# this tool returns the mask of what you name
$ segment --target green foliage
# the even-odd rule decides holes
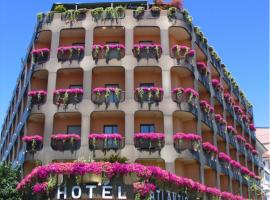
[[[20,178],[20,171],[12,168],[10,164],[8,165],[0,165],[0,199],[3,200],[19,200],[21,199],[19,194],[16,189],[16,187]]]
[[[108,158],[104,158],[103,161],[106,162],[115,163],[116,162],[121,163],[125,163],[129,160],[125,157],[118,156],[120,155],[118,154],[114,154],[112,155]]]
[[[43,12],[39,12],[38,14],[37,12],[37,19],[38,21],[42,21],[43,19],[44,12],[43,14]]]
[[[66,11],[66,7],[65,9],[64,5],[57,5],[54,9],[55,12],[61,13]]]

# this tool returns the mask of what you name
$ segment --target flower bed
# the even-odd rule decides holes
[[[107,152],[105,151],[113,150],[115,151],[121,148],[122,148],[122,143],[123,139],[122,135],[118,133],[108,134],[101,134],[91,133],[88,135],[89,143],[89,149],[95,152],[95,150],[101,150],[105,153]]]
[[[48,61],[50,53],[50,49],[48,48],[39,48],[41,49],[36,49],[32,50],[31,54],[32,52],[32,55],[33,63],[40,64],[44,63],[44,62]]]
[[[134,136],[134,143],[136,148],[141,151],[149,151],[150,153],[153,152],[157,151],[160,152],[160,150],[164,147],[165,143],[165,137],[164,133],[136,133]]]
[[[84,46],[62,46],[57,49],[58,53],[57,56],[59,61],[63,62],[68,61],[72,62],[72,60],[77,60],[78,62],[83,58],[84,54]]]
[[[43,90],[39,90],[37,91],[30,91],[28,92],[28,96],[31,97],[31,105],[34,106],[32,105],[37,105],[38,107],[38,109],[41,107],[39,106],[45,102],[45,97],[46,99],[47,92]]]
[[[195,151],[199,151],[202,139],[200,135],[195,134],[191,133],[177,133],[173,135],[174,145],[175,149],[179,152],[180,152],[187,149]]]
[[[198,92],[191,88],[174,88],[173,91],[173,99],[179,106],[182,102],[186,102],[190,104],[194,107],[196,104],[196,99],[197,99],[199,95]]]
[[[146,58],[148,60],[149,58],[153,58],[157,60],[158,61],[161,56],[162,52],[162,48],[161,45],[157,44],[135,44],[132,51],[134,55],[137,59],[139,62],[142,58]]]
[[[66,134],[58,133],[60,134],[55,134],[51,136],[51,146],[54,150],[63,151],[68,150],[73,151],[79,149],[80,145],[80,135],[76,134]]]
[[[48,186],[49,181],[51,177],[56,177],[60,175],[67,175],[67,179],[72,176],[84,176],[90,174],[96,175],[108,180],[110,180],[116,177],[127,176],[131,177],[130,174],[134,174],[135,177],[139,177],[133,183],[134,194],[140,194],[140,199],[148,199],[151,191],[154,191],[156,187],[161,188],[165,185],[170,185],[173,193],[174,192],[187,195],[187,197],[192,199],[196,197],[201,193],[207,193],[212,198],[217,195],[222,196],[223,200],[232,200],[230,195],[221,193],[218,189],[211,188],[187,178],[175,175],[158,167],[152,166],[145,166],[136,163],[124,164],[119,163],[99,162],[86,163],[77,161],[72,163],[54,163],[36,168],[19,183],[16,188],[20,193],[24,195],[24,198],[42,193],[51,194],[57,187],[57,182]],[[242,197],[232,194],[233,200],[244,200]]]
[[[26,150],[31,153],[35,153],[36,151],[40,151],[42,149],[43,145],[43,137],[39,135],[34,135],[32,136],[26,136],[22,137],[23,142],[27,143],[26,144]]]
[[[208,142],[204,142],[202,145],[203,150],[204,150],[208,157],[209,155],[211,159],[212,160],[213,160],[217,154],[218,152],[218,151],[217,147]]]
[[[178,64],[185,64],[186,62],[191,64],[192,59],[194,58],[195,52],[194,50],[189,48],[189,47],[181,45],[173,45],[171,49],[172,55],[172,57],[176,59]]]
[[[124,57],[125,53],[125,46],[122,44],[110,44],[104,45],[94,44],[92,47],[92,56],[96,63],[97,63],[99,59],[106,59],[106,63],[108,63],[110,60],[115,58],[115,59],[119,60]]]
[[[108,88],[98,87],[100,88],[96,88],[93,90],[93,94],[92,98],[93,102],[99,106],[104,103],[106,105],[106,109],[112,103],[114,103],[117,108],[118,108],[120,102],[123,101],[124,97],[123,96],[122,90],[118,88]]]
[[[219,156],[219,158],[221,165],[222,165],[226,168],[229,168],[230,163],[231,159],[230,156],[229,156],[226,154],[222,152],[220,152],[218,158]]]
[[[142,107],[144,102],[147,102],[149,106],[149,110],[151,106],[154,102],[158,107],[159,102],[162,101],[163,97],[163,89],[158,87],[138,87],[140,88],[136,88],[135,93],[135,100],[141,104],[141,108]]]
[[[55,103],[58,107],[63,106],[64,109],[67,109],[69,104],[71,104],[75,105],[82,101],[83,93],[83,89],[77,88],[73,88],[75,89],[58,89],[54,91],[54,105]]]

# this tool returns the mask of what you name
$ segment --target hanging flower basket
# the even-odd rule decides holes
[[[72,104],[76,106],[78,103],[82,101],[83,95],[83,89],[77,88],[73,88],[75,89],[59,89],[54,91],[54,105],[55,103],[58,107],[63,106],[64,111],[65,110],[67,109],[69,104]]]
[[[194,107],[196,106],[196,98],[197,100],[199,95],[198,92],[191,88],[174,88],[173,91],[173,99],[179,106],[182,102],[186,102],[188,103]]]
[[[96,44],[92,46],[92,56],[96,63],[97,63],[99,59],[106,59],[106,63],[108,63],[110,60],[115,58],[115,59],[119,60],[123,58],[125,54],[125,46],[122,44],[114,44],[102,45]]]
[[[155,103],[157,107],[160,101],[161,102],[163,98],[163,90],[162,88],[154,87],[138,87],[140,88],[136,88],[135,93],[135,100],[141,104],[141,108],[142,107],[144,102],[147,102],[150,110],[152,104]]]
[[[162,133],[136,133],[134,137],[134,144],[137,149],[141,151],[149,151],[149,153],[157,151],[160,153],[160,150],[164,147],[165,143],[165,135]]]
[[[41,49],[36,49],[32,50],[32,55],[33,63],[37,64],[41,64],[47,62],[49,58],[50,53],[50,49],[48,48],[39,48]]]
[[[122,148],[122,145],[123,139],[122,135],[118,133],[108,134],[99,134],[91,133],[88,135],[89,143],[89,148],[90,150],[95,152],[95,150],[102,150],[106,155],[106,151],[112,150],[116,151]]]
[[[76,134],[66,134],[58,133],[60,134],[55,134],[51,136],[51,145],[52,149],[59,151],[64,151],[69,150],[73,152],[74,151],[79,149],[80,145],[80,139],[81,141],[80,135]]]
[[[189,48],[189,47],[181,45],[173,45],[172,49],[171,47],[172,57],[176,59],[178,64],[185,64],[185,62],[191,63],[192,59],[194,58],[195,52],[194,50]]]
[[[58,48],[58,55],[57,53],[58,61],[64,62],[67,61],[73,62],[71,61],[76,60],[79,62],[83,57],[84,55],[84,46],[62,46]]]
[[[229,156],[226,154],[222,152],[220,152],[218,158],[219,156],[219,160],[222,166],[226,167],[224,168],[229,168],[230,163],[231,159],[230,156]]]
[[[202,147],[204,151],[207,155],[208,156],[209,156],[211,160],[214,160],[218,152],[218,151],[217,147],[208,142],[204,142],[202,145]]]
[[[106,110],[110,104],[113,103],[114,103],[117,108],[118,108],[120,102],[123,101],[124,97],[123,96],[124,94],[121,89],[117,88],[108,88],[98,87],[100,88],[96,88],[93,90],[93,94],[92,98],[93,102],[99,106],[103,104],[103,102],[106,106]]]
[[[24,143],[25,141],[26,145],[26,150],[31,153],[34,153],[41,150],[43,147],[43,137],[39,135],[34,135],[32,136],[24,136],[22,139]]]
[[[174,145],[175,149],[179,152],[180,152],[187,149],[198,152],[200,149],[202,139],[200,135],[195,134],[191,133],[177,133],[173,135]]]
[[[34,106],[32,105],[37,105],[39,110],[40,106],[41,105],[45,102],[45,101],[47,93],[47,92],[43,90],[38,90],[40,91],[32,91],[28,92],[28,96],[31,97],[31,105]]]
[[[161,56],[162,52],[162,48],[161,45],[157,44],[135,44],[132,51],[133,51],[134,56],[136,57],[138,62],[143,58],[146,58],[148,60],[149,58],[153,58],[157,60],[158,61]]]

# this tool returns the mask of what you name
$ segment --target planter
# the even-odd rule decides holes
[[[173,91],[173,101],[175,101],[180,107],[180,104],[184,102],[189,104],[193,106],[191,107],[195,107],[196,105],[196,99],[198,99],[198,92],[191,88],[174,88]]]
[[[152,6],[154,7],[151,7],[151,10],[150,8],[152,16],[155,17],[155,18],[160,16],[160,8],[156,6]]]
[[[118,88],[103,88],[99,87],[101,88],[96,88],[93,90],[92,97],[92,101],[99,106],[103,104],[103,102],[106,106],[106,110],[112,102],[113,103],[114,103],[117,108],[118,108],[120,102],[124,101],[124,92],[122,92],[122,90]]]
[[[63,46],[58,48],[58,52],[57,55],[58,61],[61,61],[62,63],[66,61],[69,61],[70,63],[74,60],[78,60],[76,61],[80,62],[84,56],[84,46]]]
[[[41,90],[39,91],[32,91],[28,92],[28,96],[32,99],[30,99],[31,103],[31,106],[36,105],[37,105],[39,110],[40,106],[41,105],[45,102],[47,93],[46,91]]]
[[[76,105],[82,101],[83,95],[83,89],[77,88],[73,88],[75,89],[59,89],[54,91],[54,105],[55,103],[58,107],[63,106],[64,111],[65,110],[67,109],[69,104],[72,104],[76,106]]]
[[[136,148],[140,151],[149,151],[149,153],[155,152],[158,151],[160,155],[160,152],[163,147],[164,147],[165,143],[165,137],[163,133],[136,133],[134,137],[134,142],[135,148]]]
[[[61,14],[61,20],[65,21],[66,23],[70,23],[71,25],[76,22],[79,21],[85,20],[86,16],[87,9],[81,9],[75,10],[71,9],[69,10],[68,10]]]
[[[155,44],[135,44],[132,51],[133,51],[133,55],[136,57],[138,62],[142,59],[144,58],[148,60],[149,59],[153,58],[156,59],[157,62],[161,56],[162,52],[162,50],[161,45]]]
[[[26,150],[31,153],[34,153],[41,150],[43,147],[43,137],[38,135],[34,135],[32,136],[25,136],[22,138],[23,142],[27,143],[26,144]]]
[[[47,62],[49,58],[50,53],[50,49],[48,48],[40,48],[42,49],[38,49],[32,50],[32,55],[33,63],[37,64],[41,64]]]
[[[179,45],[173,45],[173,47],[171,49],[171,53],[172,57],[176,59],[177,60],[177,64],[179,65],[192,64],[192,59],[194,58],[195,52],[194,50],[189,48],[190,47]]]
[[[106,155],[106,152],[112,150],[116,151],[122,148],[123,144],[122,146],[123,139],[122,135],[117,133],[109,134],[97,134],[91,133],[93,134],[89,134],[88,139],[89,137],[89,149],[94,152],[94,156],[95,154],[95,150],[102,150]]]
[[[109,45],[93,45],[92,50],[92,56],[96,63],[97,64],[99,59],[106,59],[106,63],[109,63],[110,60],[115,59],[120,60],[124,57],[125,53],[125,46],[121,44],[111,44]]]
[[[177,133],[173,135],[174,144],[175,150],[176,148],[177,152],[180,152],[184,150],[188,149],[192,151],[196,151],[196,152],[200,151],[201,140],[202,140],[201,136],[200,136],[196,134],[189,134],[181,133]]]
[[[216,147],[210,143],[208,142],[204,142],[202,145],[202,147],[205,153],[206,157],[210,159],[211,160],[215,160],[216,154],[217,156],[218,151],[217,147]]]
[[[152,104],[155,103],[157,107],[160,101],[161,102],[163,98],[163,90],[162,88],[154,87],[139,87],[141,88],[136,88],[135,93],[135,100],[141,104],[141,108],[143,105],[143,103],[147,102],[150,110]]]
[[[219,154],[219,160],[221,165],[226,169],[228,169],[230,165],[231,160],[230,156],[229,156],[226,154],[222,152],[220,153]]]
[[[62,151],[70,150],[72,152],[79,149],[80,147],[80,136],[76,134],[56,134],[51,136],[51,146],[53,150]]]
[[[145,10],[145,8],[143,7],[139,7],[141,6],[137,7],[135,11],[133,11],[133,15],[135,19],[136,18],[138,20],[139,20],[143,17]]]

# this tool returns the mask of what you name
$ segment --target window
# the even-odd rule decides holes
[[[118,125],[104,125],[103,130],[103,132],[107,134],[118,133]]]
[[[154,85],[154,83],[140,83],[140,87],[153,87]]]
[[[153,41],[149,40],[145,40],[147,41],[139,41],[139,44],[153,44]]]
[[[153,124],[141,124],[140,127],[140,132],[143,133],[151,133],[155,132],[155,125]]]
[[[67,134],[76,134],[80,135],[81,133],[81,126],[79,125],[69,125],[67,128]]]
[[[81,85],[70,85],[69,88],[72,89],[78,88],[82,89],[84,87]]]

